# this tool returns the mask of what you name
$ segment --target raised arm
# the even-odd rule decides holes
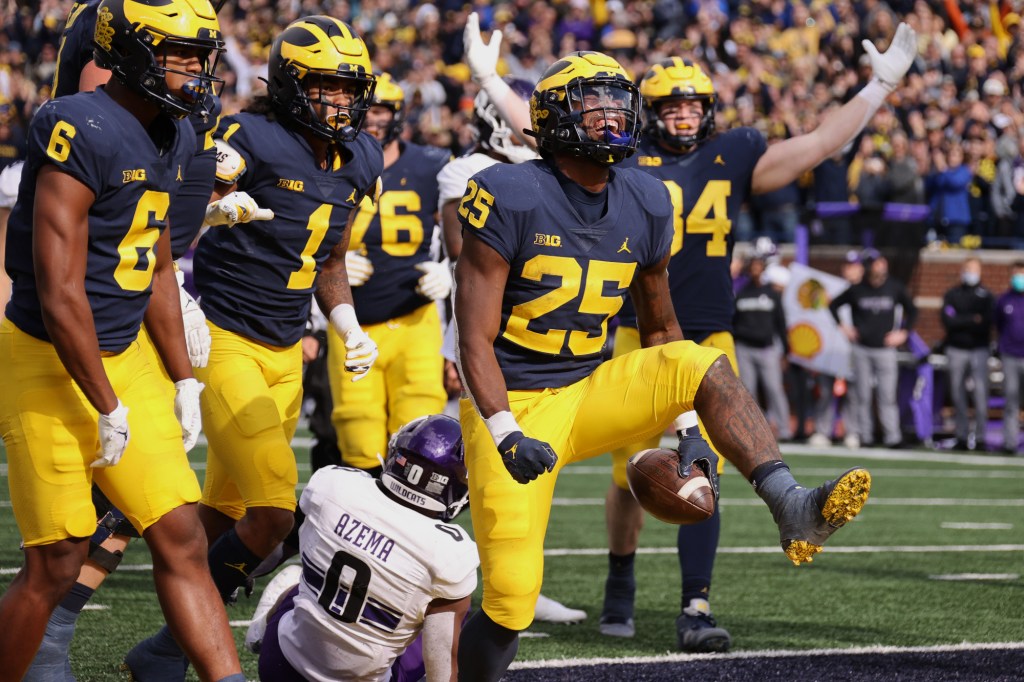
[[[426,682],[455,682],[458,678],[458,647],[462,624],[470,605],[469,595],[461,599],[455,600],[436,599],[429,604],[426,610],[422,631],[423,639],[423,657],[426,670]]]
[[[536,139],[523,133],[524,129],[531,129],[529,104],[520,98],[497,74],[497,65],[503,33],[494,30],[488,43],[483,42],[480,32],[478,15],[474,11],[468,17],[464,31],[464,49],[473,80],[487,93],[502,119],[507,122],[519,140],[532,148],[536,149]]]
[[[914,30],[907,24],[901,22],[889,47],[884,54],[880,54],[871,42],[866,40],[862,43],[871,60],[874,77],[853,99],[824,119],[815,130],[770,146],[755,167],[752,179],[752,193],[757,194],[770,192],[789,184],[843,147],[863,129],[886,98],[898,84],[912,64],[917,52],[917,39]]]

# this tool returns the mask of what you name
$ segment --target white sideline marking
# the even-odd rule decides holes
[[[914,546],[830,546],[825,550],[832,554],[842,553],[847,554],[876,553],[939,553],[986,552],[1024,552],[1024,545],[1001,544],[999,545],[936,545]],[[607,548],[580,548],[576,549],[545,549],[544,556],[606,556],[608,552]],[[758,547],[719,547],[716,553],[745,555],[754,554],[773,554],[782,552],[777,545]],[[638,554],[661,555],[669,554],[674,555],[679,551],[676,547],[641,547],[636,550]]]
[[[958,574],[942,574],[930,575],[928,579],[944,581],[969,581],[992,580],[1016,580],[1020,578],[1020,574],[1014,573],[993,573],[989,574],[981,573],[962,573]]]
[[[870,506],[895,506],[928,507],[936,506],[951,507],[961,506],[968,507],[1024,507],[1024,499],[970,499],[948,498],[880,498],[872,497],[867,501]],[[571,507],[576,506],[604,506],[605,498],[554,498],[552,502],[553,506]],[[723,498],[718,501],[722,506],[751,507],[762,506],[764,501],[754,498]]]
[[[229,626],[238,628],[245,627],[247,628],[251,623],[251,620],[229,620]]]
[[[523,631],[519,633],[519,638],[548,638],[550,634],[541,632]]]
[[[1014,525],[1007,523],[983,523],[961,522],[941,522],[940,527],[944,529],[973,530],[1011,530]]]
[[[111,607],[108,605],[88,603],[83,606],[83,610],[91,610],[98,611],[107,610]]]
[[[878,655],[912,653],[938,653],[989,650],[1024,650],[1024,642],[986,643],[963,642],[962,644],[912,647],[880,646],[802,650],[767,650],[726,653],[692,654],[677,653],[654,656],[641,656],[614,658],[575,658],[511,663],[510,669],[518,670],[625,664],[642,664],[715,660],[763,658],[778,658],[804,656],[835,655]]]

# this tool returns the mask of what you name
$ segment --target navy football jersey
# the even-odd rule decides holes
[[[672,238],[671,221],[672,205],[664,185],[640,170],[612,168],[607,188],[607,206],[604,216],[594,224],[584,223],[560,186],[552,168],[543,160],[514,165],[498,164],[471,177],[458,210],[464,234],[481,239],[511,265],[503,296],[501,326],[493,348],[509,390],[530,389],[567,386],[591,374],[601,361],[608,319],[618,312],[637,271],[651,267],[667,256]]]
[[[301,339],[309,313],[317,272],[342,237],[351,211],[358,206],[366,192],[374,190],[383,165],[381,146],[369,135],[361,132],[354,141],[339,148],[345,160],[338,158],[332,168],[324,171],[315,164],[310,147],[301,134],[259,114],[243,113],[223,119],[217,134],[239,153],[247,169],[237,183],[237,189],[248,193],[260,206],[274,211],[275,219],[210,228],[199,241],[194,261],[194,275],[204,313],[216,325],[255,340],[279,347],[292,345]]]
[[[375,205],[368,197],[363,199],[353,225],[349,249],[367,256],[374,266],[374,273],[363,285],[353,288],[354,306],[361,324],[379,323],[411,312],[429,302],[415,291],[418,279],[423,275],[414,266],[430,259],[430,247],[438,204],[437,172],[451,159],[449,151],[401,142],[402,151],[397,161],[382,172],[383,193]]]
[[[639,167],[665,183],[673,202],[673,235],[669,273],[671,296],[679,323],[686,337],[699,341],[711,333],[732,330],[734,295],[730,266],[735,239],[731,229],[750,193],[753,170],[767,148],[765,138],[753,128],[738,128],[714,136],[689,153],[675,154],[665,150],[650,139],[643,140],[635,156],[625,163]],[[620,324],[636,327],[636,314],[629,301],[620,316]]]
[[[51,164],[86,185],[96,196],[88,214],[89,234],[85,288],[90,303],[101,350],[119,352],[136,338],[149,297],[156,256],[155,244],[166,225],[169,207],[182,182],[183,170],[194,153],[196,136],[186,121],[160,117],[167,129],[168,148],[162,155],[139,120],[100,90],[48,101],[35,115],[30,127],[28,158],[22,174],[18,200],[11,214],[8,227],[6,267],[15,284],[6,315],[23,331],[40,339],[49,340],[42,320],[34,273],[32,249],[33,212],[37,175],[43,164]]]
[[[216,153],[213,137],[221,109],[219,98],[210,97],[207,107],[210,111],[205,115],[193,115],[188,118],[197,136],[195,156],[184,171],[184,183],[170,209],[169,224],[171,231],[172,257],[177,259],[185,253],[201,229],[206,209],[214,188],[216,161]],[[86,65],[95,59],[93,40],[99,0],[88,0],[74,4],[71,10],[61,37],[54,79],[54,97],[78,93],[81,74]]]
[[[60,40],[53,86],[53,98],[78,93],[81,74],[85,66],[94,59],[94,33],[98,6],[101,0],[87,0],[73,5],[67,19]]]

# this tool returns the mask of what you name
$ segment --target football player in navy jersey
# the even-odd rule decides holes
[[[77,579],[97,520],[89,489],[94,481],[148,543],[154,557],[154,579],[167,619],[203,679],[243,680],[223,606],[216,601],[194,504],[201,494],[184,452],[200,432],[199,385],[190,366],[170,255],[169,209],[195,148],[195,133],[183,118],[200,108],[223,43],[214,9],[206,0],[103,0],[96,10],[96,57],[114,76],[104,89],[49,101],[32,120],[29,156],[10,223],[6,267],[14,278],[14,290],[0,334],[0,380],[7,388],[0,399],[0,427],[7,445],[12,503],[25,546],[26,564],[0,601],[2,630],[20,635],[0,641],[1,679],[21,679],[36,650],[49,616]],[[173,396],[136,339],[144,321],[162,365],[176,385]]]
[[[378,472],[390,435],[414,418],[441,412],[447,398],[442,384],[441,325],[437,301],[448,297],[452,282],[448,263],[434,261],[430,254],[438,207],[437,173],[450,160],[450,152],[399,140],[406,114],[403,89],[386,73],[379,75],[363,128],[382,145],[384,166],[380,198],[364,197],[354,217],[346,263],[357,318],[380,350],[374,371],[364,379],[353,383],[343,370],[344,342],[332,328],[328,330],[328,367],[333,403],[332,420],[335,426],[344,465]]]
[[[49,670],[70,669],[68,650],[78,615],[86,600],[119,565],[131,537],[137,537],[123,515],[94,487],[94,502],[101,517],[99,527],[90,541],[89,554],[78,581],[65,601],[54,610],[43,642],[25,678],[27,682],[46,679]],[[196,152],[183,172],[183,180],[168,213],[172,259],[177,260],[186,252],[199,233],[214,186],[216,157],[213,135],[219,115],[220,102],[211,89],[205,93],[205,102],[187,117],[196,134]],[[94,36],[99,0],[88,0],[72,6],[61,36],[52,95],[58,97],[92,91],[109,80],[110,71],[97,65],[94,59]],[[183,287],[184,273],[175,267],[187,344],[193,367],[205,365],[209,354],[210,334],[198,304]],[[143,328],[137,340],[162,373],[166,373]]]
[[[542,578],[544,537],[557,473],[567,464],[661,432],[682,412],[697,409],[708,415],[707,428],[721,450],[752,483],[779,523],[782,548],[792,557],[804,559],[820,549],[831,533],[858,513],[867,499],[871,476],[859,467],[813,490],[799,487],[780,456],[771,429],[719,350],[684,341],[671,304],[667,273],[672,237],[672,202],[664,184],[639,169],[614,168],[635,152],[640,125],[640,93],[617,62],[598,52],[576,52],[558,61],[545,72],[530,99],[531,127],[543,159],[513,166],[491,167],[471,177],[459,209],[464,231],[463,250],[456,268],[456,313],[460,369],[469,397],[460,406],[466,449],[474,533],[480,551],[484,585],[482,608],[468,623],[459,642],[459,679],[477,682],[499,679],[517,652],[518,632],[529,626]],[[628,290],[635,304],[644,348],[602,363],[608,319],[619,311]],[[681,434],[680,469],[698,466],[713,478],[715,456],[698,434]]]
[[[344,366],[357,379],[366,375],[377,354],[376,346],[357,324],[344,261],[352,217],[364,196],[376,199],[383,162],[380,146],[371,136],[360,131],[375,85],[366,45],[347,24],[326,16],[309,16],[293,22],[273,41],[268,65],[268,95],[257,99],[245,112],[222,119],[218,133],[217,198],[239,189],[275,216],[270,220],[208,231],[199,241],[194,261],[195,281],[213,338],[209,364],[196,372],[206,386],[203,407],[204,427],[209,445],[200,514],[210,543],[210,571],[225,600],[293,529],[297,467],[291,444],[301,408],[302,338],[314,294],[348,349]],[[133,671],[174,669],[181,657],[166,629],[133,648],[127,662]],[[252,216],[226,216],[220,200],[209,205],[206,222],[214,225]]]
[[[640,85],[645,109],[645,137],[634,160],[639,167],[665,183],[673,201],[673,239],[669,266],[672,300],[685,337],[707,347],[721,349],[737,372],[732,323],[735,305],[730,267],[734,241],[730,228],[750,195],[771,192],[789,183],[827,158],[856,136],[907,71],[916,53],[916,35],[908,25],[902,23],[885,55],[866,45],[876,77],[855,97],[813,131],[768,147],[762,135],[752,128],[738,128],[714,135],[716,95],[712,81],[695,62],[674,56],[651,66]],[[610,552],[601,630],[605,635],[633,636],[634,559],[644,512],[628,489],[625,463],[634,452],[658,445],[656,437],[613,450],[613,481],[605,500]],[[680,526],[677,539],[682,577],[682,612],[676,622],[678,649],[691,652],[726,651],[731,645],[731,635],[712,618],[709,601],[712,570],[719,537],[720,519],[718,510],[705,523]],[[626,354],[641,346],[636,317],[628,304],[621,315],[615,341],[615,355]],[[691,428],[697,424],[696,413],[682,416],[679,428]]]

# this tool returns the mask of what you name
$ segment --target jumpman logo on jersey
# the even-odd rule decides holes
[[[245,562],[235,564],[227,563],[223,564],[228,567],[237,570],[248,578],[248,573],[246,570],[247,563]]]
[[[183,180],[181,166],[179,163],[178,167],[176,181],[178,182],[182,182]]]
[[[357,193],[356,189],[353,188],[352,192],[351,193],[346,201],[352,203],[356,203],[357,201]]]
[[[628,253],[632,253],[628,246],[628,242],[629,238],[627,237],[622,244],[616,253],[621,253],[623,252]]]
[[[724,166],[726,165],[721,155],[716,155],[716,157],[714,161],[714,164]]]

